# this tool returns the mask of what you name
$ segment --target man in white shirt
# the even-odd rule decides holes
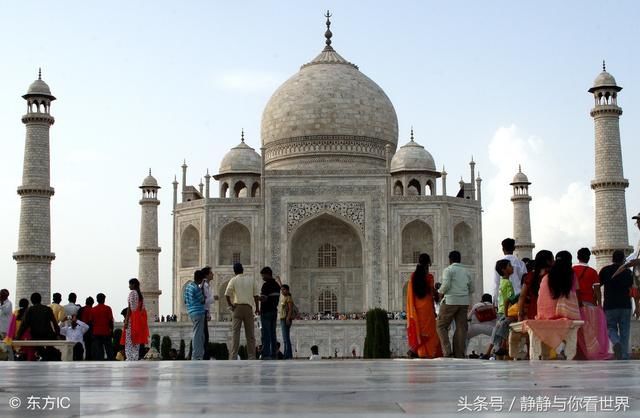
[[[66,337],[66,341],[72,341],[76,343],[73,350],[73,360],[76,361],[82,360],[84,357],[85,346],[84,345],[84,335],[89,329],[89,325],[77,319],[75,314],[71,319],[72,320],[67,321],[65,325],[60,328],[60,334]]]
[[[520,293],[522,280],[523,276],[528,272],[525,264],[512,253],[515,251],[515,240],[511,238],[506,238],[501,242],[504,256],[503,259],[509,260],[513,268],[513,272],[509,278],[516,295]],[[494,280],[493,301],[494,305],[498,303],[498,293],[500,278],[499,274],[494,271]]]
[[[66,317],[70,317],[77,314],[80,307],[81,306],[76,303],[77,297],[78,296],[74,293],[70,293],[68,297],[68,299],[69,303],[64,306],[64,310],[65,314]]]
[[[11,318],[13,313],[12,304],[10,300],[8,299],[9,295],[9,291],[6,289],[2,289],[0,292],[0,341],[5,337],[8,329]]]

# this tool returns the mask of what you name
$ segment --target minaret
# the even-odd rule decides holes
[[[442,186],[442,195],[445,196],[447,195],[447,183],[446,178],[447,180],[447,173],[443,164],[442,174],[441,172]]]
[[[471,191],[470,189],[471,197],[474,200],[478,199],[476,197],[475,188],[476,184],[475,183],[475,166],[476,164],[472,156],[469,164],[470,166],[470,175],[471,175],[470,179],[470,183]]]
[[[595,177],[590,184],[595,193],[595,246],[592,251],[596,259],[598,269],[606,265],[610,264],[613,251],[617,249],[625,250],[628,254],[632,249],[629,247],[627,218],[625,196],[625,190],[628,186],[628,180],[624,178],[623,171],[619,124],[619,119],[623,110],[617,105],[617,97],[622,88],[617,85],[613,76],[606,71],[605,63],[603,61],[603,69],[594,82],[594,86],[587,91],[594,95],[595,105],[589,114],[594,118],[595,130]]]
[[[535,246],[532,242],[531,233],[530,215],[529,204],[532,199],[528,192],[528,188],[530,183],[527,177],[522,171],[519,165],[519,170],[514,177],[510,184],[513,188],[513,195],[511,198],[514,207],[513,224],[513,234],[516,244],[515,254],[519,259],[528,258],[532,259],[532,251]]]
[[[149,175],[144,179],[143,184],[139,187],[142,191],[142,197],[139,202],[141,206],[141,221],[140,244],[136,251],[139,253],[139,268],[138,279],[139,279],[149,322],[152,322],[159,317],[159,296],[161,292],[159,289],[159,280],[158,257],[161,249],[158,245],[158,206],[160,202],[157,198],[158,189],[160,189],[156,180],[151,174],[151,170],[149,170]]]
[[[39,292],[44,303],[50,302],[51,284],[51,263],[55,258],[55,254],[51,252],[50,198],[54,195],[54,190],[50,185],[50,144],[49,131],[55,120],[50,114],[50,105],[55,98],[51,93],[49,86],[43,81],[39,70],[38,78],[29,86],[27,94],[22,96],[27,102],[27,113],[21,118],[26,127],[26,134],[22,183],[16,191],[21,198],[18,250],[12,255],[17,264],[17,273],[15,301],[25,298],[29,299],[32,293]]]

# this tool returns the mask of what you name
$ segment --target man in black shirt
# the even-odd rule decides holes
[[[51,308],[41,304],[41,295],[38,293],[33,293],[30,298],[32,306],[28,309],[17,333],[17,339],[21,338],[23,333],[30,328],[31,340],[55,340],[59,332],[59,327]]]
[[[631,312],[631,301],[630,290],[633,284],[633,274],[629,269],[625,269],[617,274],[616,273],[625,261],[625,256],[623,250],[617,250],[613,252],[612,258],[613,264],[604,267],[600,272],[600,282],[604,287],[604,300],[603,307],[606,315],[608,332],[609,338],[613,345],[614,353],[616,360],[629,359],[629,343]]]
[[[280,286],[273,277],[273,273],[271,267],[264,267],[260,272],[264,281],[261,289],[260,300],[260,307],[262,350],[262,359],[268,360],[276,358],[277,350],[276,346],[277,342],[276,335],[277,310],[279,302],[280,292]]]

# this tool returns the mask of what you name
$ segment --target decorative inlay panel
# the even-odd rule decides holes
[[[337,215],[348,220],[359,228],[363,233],[365,225],[365,208],[363,202],[312,202],[308,203],[289,203],[287,209],[287,227],[289,233],[301,222],[305,219],[320,213],[329,213]]]

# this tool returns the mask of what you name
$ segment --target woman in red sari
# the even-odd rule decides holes
[[[437,293],[434,287],[434,279],[428,270],[431,263],[429,255],[425,253],[419,255],[419,262],[407,285],[407,326],[409,350],[410,357],[431,358],[442,357],[442,352],[440,342],[436,330],[435,300]]]
[[[124,328],[121,339],[121,343],[125,346],[126,361],[137,361],[139,357],[140,344],[145,345],[148,343],[149,333],[146,310],[143,301],[143,296],[140,290],[140,284],[138,280],[134,278],[129,281],[129,286],[130,292],[128,298],[128,306],[126,316],[124,322]]]

